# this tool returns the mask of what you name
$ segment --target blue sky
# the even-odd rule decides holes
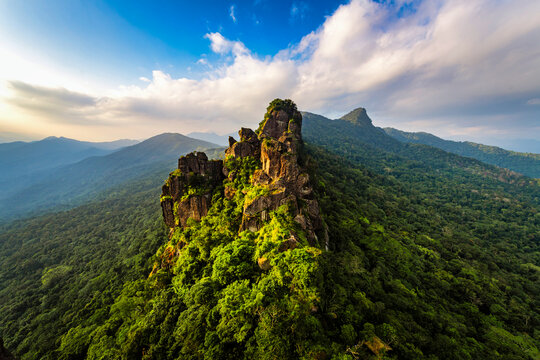
[[[25,47],[31,47],[35,54],[64,67],[66,71],[85,74],[90,77],[104,77],[99,83],[108,82],[112,87],[121,82],[137,81],[141,76],[151,77],[153,69],[165,71],[174,77],[188,76],[198,78],[203,77],[207,70],[202,64],[196,64],[199,59],[218,60],[210,50],[205,34],[218,32],[228,39],[241,41],[257,56],[271,56],[297,42],[306,34],[317,29],[337,8],[343,2],[333,1],[275,1],[265,0],[228,2],[224,1],[129,1],[32,0],[12,2],[0,2],[2,30],[11,41]]]
[[[241,126],[256,126],[269,101],[276,97],[291,97],[301,109],[337,117],[358,106],[366,107],[375,124],[413,131],[428,131],[447,138],[470,140],[493,144],[540,139],[540,2],[533,0],[485,0],[383,1],[355,0],[350,2],[318,1],[271,1],[267,0],[186,2],[174,1],[0,1],[0,139],[33,139],[53,135],[88,140],[109,140],[117,138],[143,138],[163,132],[213,131],[228,134]]]

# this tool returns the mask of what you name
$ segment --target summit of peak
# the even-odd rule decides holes
[[[340,118],[342,120],[347,121],[356,125],[363,126],[373,126],[372,121],[368,115],[366,109],[362,107],[358,107]]]

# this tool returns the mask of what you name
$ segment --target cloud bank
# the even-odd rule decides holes
[[[413,13],[401,16],[395,7],[364,0],[355,0],[338,8],[317,30],[307,35],[299,42],[271,57],[262,58],[251,52],[242,42],[227,39],[217,32],[206,34],[212,52],[220,55],[221,61],[208,67],[209,71],[203,79],[173,78],[163,71],[155,70],[142,86],[125,86],[100,94],[77,93],[61,88],[50,88],[14,81],[10,82],[10,92],[1,100],[14,114],[57,126],[71,124],[73,130],[84,128],[97,137],[105,128],[112,137],[145,137],[165,131],[189,132],[210,130],[225,133],[242,126],[255,126],[259,121],[268,102],[277,97],[294,99],[301,109],[336,117],[358,106],[365,106],[377,125],[390,125],[407,130],[432,131],[442,136],[475,138],[504,136],[529,137],[540,134],[540,16],[540,2],[529,0],[466,0],[430,1],[419,4]],[[6,121],[7,115],[3,115],[0,119]]]

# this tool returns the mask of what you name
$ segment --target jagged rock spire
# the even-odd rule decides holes
[[[269,213],[284,205],[288,206],[290,212],[310,242],[315,243],[318,238],[317,234],[322,235],[325,245],[327,241],[327,235],[306,169],[299,164],[299,154],[302,144],[301,128],[302,124],[302,116],[293,101],[277,99],[270,103],[264,118],[256,132],[242,127],[239,132],[239,141],[229,138],[229,146],[225,151],[226,159],[251,157],[260,161],[261,167],[251,175],[251,186],[263,189],[262,195],[244,201],[242,221],[239,231],[245,230],[258,231],[269,218]],[[229,180],[224,189],[224,196],[230,199],[234,196],[235,191],[232,187],[236,173],[231,171],[220,161],[209,161],[203,153],[197,153],[180,158],[178,171],[172,173],[163,188],[162,205],[165,222],[172,228],[179,225],[185,227],[188,218],[199,220],[208,213],[212,192],[226,176]],[[203,184],[204,191],[187,195],[183,189],[196,180]],[[289,241],[294,246],[294,233]]]

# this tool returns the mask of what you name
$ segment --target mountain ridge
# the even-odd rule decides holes
[[[423,132],[407,132],[391,128],[385,128],[384,131],[397,140],[407,143],[414,143],[432,146],[459,155],[474,158],[483,162],[512,170],[523,174],[533,178],[540,178],[540,154],[528,153],[522,153],[504,149],[499,147],[486,145],[467,141],[456,141],[446,140],[429,133]]]
[[[109,142],[95,143],[75,140],[63,137],[49,137],[38,141],[26,142],[20,141],[0,144],[0,199],[23,189],[29,179],[46,176],[54,172],[60,167],[75,163],[93,156],[104,156],[133,143],[133,140],[120,140]]]
[[[218,145],[174,133],[164,133],[150,138],[141,142],[101,156],[90,156],[78,162],[57,168],[50,172],[43,174],[32,183],[25,182],[26,186],[0,200],[0,219],[5,221],[21,216],[26,216],[57,207],[64,209],[80,204],[87,199],[106,189],[132,178],[151,171],[163,172],[179,155],[196,150],[219,148]]]

